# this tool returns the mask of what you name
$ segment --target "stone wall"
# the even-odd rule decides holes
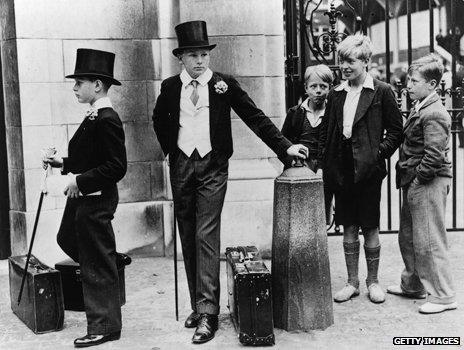
[[[0,5],[1,39],[6,117],[10,199],[12,254],[24,253],[30,236],[39,196],[42,173],[39,150],[53,144],[62,155],[66,155],[67,144],[81,121],[87,106],[78,103],[72,91],[73,81],[63,78],[74,71],[76,49],[80,47],[106,50],[116,53],[115,77],[122,81],[122,86],[110,88],[110,97],[124,124],[129,165],[127,174],[120,184],[120,203],[114,221],[118,249],[122,251],[136,250],[151,255],[163,255],[169,252],[171,232],[172,206],[165,161],[151,126],[151,114],[159,89],[161,80],[179,72],[179,64],[170,51],[177,45],[173,28],[178,22],[200,19],[207,20],[210,41],[219,44],[213,52],[212,68],[235,75],[259,106],[279,125],[284,114],[284,89],[283,68],[284,52],[282,3],[276,0],[78,0],[2,0]],[[235,152],[231,162],[229,187],[223,217],[223,245],[255,243],[269,249],[272,221],[272,184],[280,166],[271,158],[275,156],[237,117],[232,116]],[[45,197],[34,254],[50,263],[62,258],[63,254],[54,241],[65,201],[65,197]]]
[[[211,42],[218,44],[211,54],[212,69],[235,75],[242,86],[250,95],[257,105],[280,127],[285,110],[284,61],[283,8],[282,1],[268,0],[189,0],[180,2],[180,21],[203,19],[208,23],[208,32]],[[281,169],[280,163],[275,161],[275,155],[237,116],[233,114],[232,129],[234,140],[234,154],[230,162],[229,181],[222,218],[221,251],[225,252],[225,247],[237,245],[256,245],[262,250],[268,253],[271,247],[272,227],[273,181]]]

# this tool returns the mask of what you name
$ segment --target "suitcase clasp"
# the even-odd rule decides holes
[[[47,272],[51,270],[50,268],[46,268],[42,265],[39,263],[37,263],[33,264],[33,266],[31,263],[28,265],[32,265],[31,267],[34,269],[35,269],[36,273],[45,272]]]
[[[269,289],[264,289],[266,290],[262,290],[260,294],[261,298],[261,299],[265,300],[269,298],[270,294]]]

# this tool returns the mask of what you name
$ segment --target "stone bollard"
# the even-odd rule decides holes
[[[275,327],[289,331],[298,330],[307,331],[317,329],[325,329],[334,323],[326,228],[324,197],[322,177],[305,166],[298,164],[298,166],[287,169],[275,180],[272,255],[272,276],[273,310]]]

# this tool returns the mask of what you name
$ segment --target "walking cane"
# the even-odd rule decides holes
[[[19,305],[21,300],[22,294],[27,273],[27,271],[30,259],[34,241],[37,229],[39,219],[42,205],[44,196],[47,192],[46,187],[46,179],[50,168],[51,171],[51,166],[49,164],[45,172],[42,189],[41,189],[39,201],[38,208],[36,215],[30,244],[23,273],[20,290],[19,293],[17,303]]]
[[[180,320],[179,319],[178,314],[178,278],[177,257],[177,252],[176,231],[176,219],[175,210],[173,210],[173,217],[174,221],[173,230],[173,247],[174,251],[173,255],[174,263],[174,272],[175,292],[175,311],[176,321]]]

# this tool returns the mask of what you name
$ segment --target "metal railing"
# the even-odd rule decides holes
[[[330,5],[324,14],[328,19],[328,26],[326,31],[322,33],[315,33],[315,14],[325,2],[321,0],[285,0],[286,51],[287,56],[286,65],[286,99],[287,107],[294,106],[303,95],[303,77],[306,66],[311,63],[309,55],[317,62],[326,64],[334,71],[337,81],[340,77],[340,71],[337,64],[336,49],[338,44],[345,37],[347,33],[338,32],[338,22],[343,15],[334,5],[334,1],[329,1]],[[456,6],[459,0],[450,0],[449,32],[451,61],[451,87],[446,87],[443,81],[437,90],[452,119],[452,130],[450,150],[450,155],[453,165],[453,175],[451,196],[451,222],[447,230],[464,230],[464,222],[458,221],[458,212],[461,212],[460,220],[464,219],[464,186],[458,188],[458,184],[464,183],[464,174],[457,170],[463,168],[464,158],[464,150],[460,149],[464,146],[463,117],[464,95],[463,84],[456,74],[459,43],[456,16]],[[398,231],[399,220],[394,221],[393,207],[401,208],[401,193],[394,188],[392,165],[393,161],[390,158],[387,162],[388,175],[386,181],[386,203],[381,211],[386,211],[386,219],[381,228],[381,233],[394,233]],[[370,14],[367,9],[373,4],[365,0],[345,0],[345,4],[353,13],[353,23],[352,28],[356,31],[367,33]],[[385,78],[388,83],[391,78],[390,21],[393,17],[390,11],[391,0],[383,0],[385,31],[385,53],[384,57],[385,65]],[[413,58],[412,31],[412,0],[405,0],[407,28],[407,64],[411,65]],[[399,81],[391,87],[396,91],[398,104],[405,118],[409,115],[410,102],[405,88]],[[428,0],[429,26],[429,52],[435,52],[434,21],[434,0]],[[335,234],[339,234],[339,229],[335,227]]]

